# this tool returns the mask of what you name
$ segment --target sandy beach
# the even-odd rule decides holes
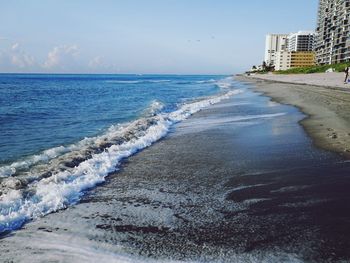
[[[303,74],[261,74],[251,75],[249,79],[256,79],[270,81],[286,83],[293,84],[299,84],[317,86],[322,87],[326,87],[332,89],[345,90],[350,90],[350,84],[344,84],[344,80],[345,76],[344,73],[335,72],[331,73],[325,73]]]
[[[296,106],[309,117],[300,122],[318,147],[336,152],[348,158],[350,157],[350,85],[342,84],[343,73],[321,73],[323,74],[291,75],[275,75],[271,74],[261,75],[257,75],[249,77],[238,76],[237,79],[253,84],[256,89],[271,97],[276,101]]]

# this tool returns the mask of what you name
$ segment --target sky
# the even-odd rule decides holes
[[[303,30],[314,30],[316,26],[316,19],[318,0],[160,0],[18,0],[0,0],[0,73],[107,73],[130,74],[227,74],[238,73],[262,62],[264,55],[265,35],[269,33],[288,33]]]

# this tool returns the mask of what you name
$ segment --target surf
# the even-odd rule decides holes
[[[143,149],[150,146],[165,136],[173,125],[186,119],[193,114],[203,109],[242,92],[242,90],[237,89],[222,92],[218,95],[200,99],[178,105],[176,110],[169,112],[162,111],[164,105],[157,101],[152,101],[144,116],[128,123],[113,125],[102,135],[84,139],[75,144],[57,147],[43,151],[42,153],[0,168],[2,179],[0,191],[3,193],[0,197],[0,232],[10,231],[21,227],[25,222],[68,207],[77,203],[86,191],[104,182],[109,174],[118,171],[123,160]]]

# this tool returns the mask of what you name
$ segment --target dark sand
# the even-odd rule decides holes
[[[157,259],[161,262],[172,260],[207,262],[332,262],[339,260],[350,260],[350,183],[349,172],[350,164],[337,155],[315,148],[298,122],[305,117],[296,108],[275,103],[268,98],[247,90],[242,94],[202,111],[176,126],[166,138],[125,161],[120,172],[110,175],[106,183],[89,192],[78,205],[29,223],[21,230],[14,232],[0,241],[1,260],[5,262],[103,262],[140,262]]]

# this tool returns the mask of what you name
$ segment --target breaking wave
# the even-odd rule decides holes
[[[234,84],[233,77],[228,77],[220,80],[215,83],[219,88],[224,89],[228,89],[232,88]]]
[[[102,135],[85,139],[75,144],[53,148],[23,160],[0,168],[0,233],[18,228],[28,220],[39,217],[77,203],[85,191],[104,181],[107,175],[118,170],[122,160],[149,146],[166,135],[172,125],[185,119],[204,108],[242,92],[241,90],[231,90],[223,94],[179,106],[177,110],[169,113],[162,112],[164,105],[156,100],[152,102],[145,117],[136,120],[122,125],[113,125]]]
[[[109,83],[126,84],[135,84],[152,83],[158,83],[171,82],[171,80],[166,80],[166,79],[164,80],[109,80],[105,82]]]
[[[196,83],[201,84],[210,83],[214,83],[217,81],[215,79],[211,79],[209,80],[204,80],[196,81]]]

